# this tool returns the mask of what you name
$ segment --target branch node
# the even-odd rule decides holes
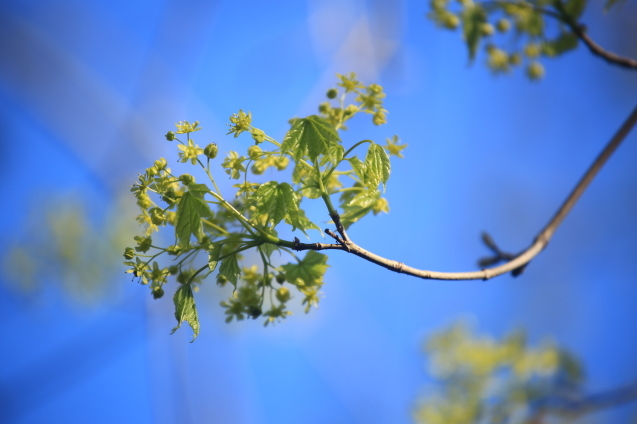
[[[299,239],[297,238],[299,237],[294,237],[294,243],[293,250],[297,251],[301,251],[302,249],[300,245],[301,244]]]

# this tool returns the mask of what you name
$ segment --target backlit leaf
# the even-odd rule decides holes
[[[285,271],[287,281],[296,284],[296,280],[299,279],[303,282],[303,286],[308,287],[313,286],[321,282],[324,274],[327,269],[327,256],[312,250],[309,250],[301,261],[296,264],[292,263],[281,266]]]
[[[175,316],[178,323],[176,327],[172,330],[171,334],[181,327],[183,321],[188,322],[194,333],[193,338],[191,342],[195,340],[199,333],[200,329],[196,307],[192,290],[190,284],[183,284],[175,293],[173,299],[175,307]]]
[[[298,161],[307,155],[313,161],[320,155],[328,153],[331,146],[340,140],[338,135],[335,129],[329,122],[317,115],[312,115],[308,117],[296,120],[292,127],[288,132],[283,141],[281,149],[285,151],[291,150],[293,158]]]
[[[236,289],[238,278],[241,274],[241,270],[238,263],[236,254],[234,254],[222,259],[219,269],[219,274],[225,276],[233,285]]]
[[[385,187],[390,174],[390,161],[388,156],[383,147],[377,144],[370,144],[365,161],[365,182],[368,187],[375,189],[381,181],[385,189]]]
[[[177,208],[175,227],[176,238],[179,240],[180,245],[186,248],[190,247],[190,238],[192,234],[199,239],[202,235],[201,216],[211,216],[211,211],[204,201],[190,192],[185,192],[181,198]]]

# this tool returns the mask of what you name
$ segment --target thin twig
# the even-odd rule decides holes
[[[598,56],[610,63],[630,69],[637,69],[637,61],[630,58],[620,56],[612,52],[606,50],[593,41],[586,32],[586,26],[578,23],[569,16],[564,9],[560,1],[554,3],[559,14],[558,19],[567,25],[578,38],[583,41],[593,54]],[[550,15],[555,17],[553,14]]]
[[[420,270],[406,265],[400,262],[387,259],[368,251],[357,245],[345,236],[344,229],[342,235],[344,240],[339,240],[333,232],[326,230],[327,234],[335,238],[340,244],[306,244],[295,242],[294,250],[317,250],[318,245],[322,249],[342,250],[393,271],[425,279],[450,280],[474,280],[479,279],[486,280],[505,273],[518,270],[518,272],[545,248],[555,231],[605,163],[637,123],[637,106],[598,156],[547,225],[538,235],[530,246],[524,251],[513,259],[499,266],[471,272],[461,272],[455,273]],[[343,226],[337,213],[331,216],[338,229],[342,230]]]
[[[543,14],[557,19],[567,25],[571,30],[589,49],[593,54],[598,56],[610,63],[630,69],[637,69],[637,60],[619,55],[604,49],[590,38],[586,32],[586,26],[578,23],[571,18],[564,10],[561,2],[554,2],[554,7],[559,12],[556,12],[532,5],[528,5]]]

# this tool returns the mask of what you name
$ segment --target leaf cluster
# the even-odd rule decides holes
[[[441,27],[451,30],[461,29],[463,40],[467,45],[470,61],[474,60],[482,46],[487,55],[487,65],[495,74],[508,73],[517,66],[525,66],[527,76],[533,80],[543,78],[545,71],[541,60],[559,56],[576,48],[579,41],[578,36],[573,31],[573,26],[580,26],[577,22],[586,7],[586,0],[541,0],[527,1],[523,0],[505,1],[500,0],[477,2],[470,0],[431,0],[428,17]],[[554,26],[549,25],[549,20],[556,21]]]
[[[186,321],[198,335],[199,324],[194,294],[206,277],[215,272],[218,286],[232,285],[232,295],[220,305],[225,309],[226,321],[263,317],[265,326],[291,315],[286,302],[298,297],[307,312],[319,302],[323,277],[328,267],[326,255],[310,250],[302,257],[297,254],[299,240],[284,240],[278,236],[282,226],[304,234],[321,228],[308,218],[303,207],[303,199],[321,199],[330,217],[340,216],[331,198],[338,195],[342,224],[347,227],[370,213],[389,212],[388,201],[382,197],[390,175],[390,155],[402,156],[404,147],[395,136],[382,146],[368,139],[346,146],[339,133],[346,129],[345,123],[359,113],[372,115],[372,123],[379,125],[387,121],[382,87],[376,84],[366,86],[359,82],[355,74],[339,75],[337,87],[327,91],[328,102],[320,104],[319,114],[291,120],[291,126],[280,143],[252,124],[252,113],[240,111],[230,117],[229,132],[236,138],[245,133],[250,134],[254,143],[241,154],[240,149],[228,151],[219,166],[231,180],[238,180],[233,194],[222,193],[215,181],[213,164],[219,150],[214,142],[201,149],[190,136],[200,130],[199,123],[179,122],[176,131],[165,134],[168,141],[178,141],[179,162],[202,168],[210,182],[197,183],[191,174],[175,175],[162,157],[144,172],[131,189],[141,212],[137,219],[145,228],[144,234],[135,238],[137,246],[127,248],[124,255],[130,272],[143,284],[149,284],[154,297],[159,299],[164,293],[163,287],[173,277],[180,285],[173,296],[178,327]],[[174,245],[156,246],[151,236],[161,227],[174,227]],[[259,259],[258,264],[244,263],[243,253],[252,250]],[[268,171],[277,175],[273,180],[258,183],[256,178]],[[172,257],[173,265],[161,267],[157,259],[162,255]]]
[[[583,371],[576,359],[568,353],[547,342],[538,347],[529,346],[524,331],[512,332],[500,341],[485,337],[474,335],[466,325],[458,324],[429,338],[424,347],[430,358],[430,372],[437,380],[436,390],[428,396],[421,399],[414,413],[415,422],[428,424],[447,423],[505,422],[518,423],[533,422],[532,418],[554,399],[566,396],[574,396],[582,391]]]

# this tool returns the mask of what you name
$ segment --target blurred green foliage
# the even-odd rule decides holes
[[[578,360],[549,341],[537,347],[530,346],[523,330],[512,332],[501,340],[475,335],[466,324],[458,324],[432,336],[426,341],[425,350],[429,359],[429,373],[438,381],[434,389],[428,391],[418,402],[413,415],[415,422],[426,424],[515,423],[538,423],[543,415],[549,412],[547,408],[551,401],[566,396],[574,396],[580,394],[583,381],[583,372]]]

